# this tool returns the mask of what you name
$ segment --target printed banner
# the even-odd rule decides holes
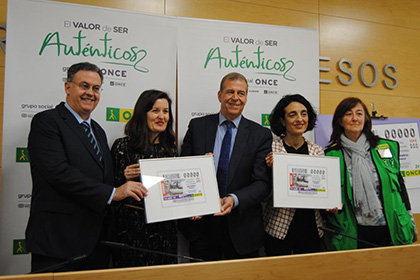
[[[221,108],[217,96],[222,77],[231,72],[239,72],[247,78],[249,86],[247,103],[243,115],[262,125],[269,127],[268,117],[277,102],[286,94],[299,93],[306,97],[317,110],[319,106],[319,66],[318,31],[309,29],[256,24],[220,21],[188,19],[180,19],[178,35],[178,107],[178,142],[182,143],[190,119],[218,112]],[[313,136],[311,132],[307,137],[313,141]]]
[[[15,240],[23,240],[29,212],[32,183],[29,166],[29,156],[26,148],[30,123],[33,116],[40,111],[53,108],[66,97],[63,84],[68,67],[75,63],[86,61],[96,64],[102,69],[104,80],[100,101],[92,116],[106,130],[110,146],[117,137],[123,136],[124,125],[131,117],[135,103],[140,93],[147,89],[159,89],[167,92],[175,102],[176,78],[176,29],[174,18],[148,15],[140,13],[87,6],[35,0],[14,0],[8,2],[7,43],[4,104],[2,168],[3,167],[0,227],[0,274],[26,273],[30,271],[29,257],[24,247],[25,243]]]
[[[399,124],[374,125],[373,129],[376,134],[381,137],[399,142],[400,148],[400,157],[399,155],[401,173],[404,178],[407,188],[407,189],[416,188],[420,188],[420,150],[419,145],[420,143],[418,126],[417,123],[403,123]]]
[[[220,107],[217,97],[220,80],[225,74],[234,71],[244,74],[249,83],[248,103],[244,112],[245,116],[265,126],[269,126],[268,117],[274,106],[283,95],[291,93],[301,93],[317,108],[319,103],[318,66],[318,31],[308,29],[244,23],[188,19],[149,15],[135,12],[40,0],[14,0],[8,2],[7,43],[5,82],[2,166],[3,170],[0,221],[0,274],[28,273],[30,268],[24,240],[24,234],[29,213],[31,194],[30,160],[27,149],[27,138],[31,119],[38,112],[53,108],[65,98],[64,84],[68,67],[76,62],[87,61],[97,64],[104,74],[103,90],[99,104],[91,116],[107,131],[109,144],[122,135],[124,126],[133,114],[133,107],[140,93],[147,89],[158,89],[168,92],[175,104],[176,82],[179,91],[178,110],[178,144],[180,148],[190,118],[218,112]],[[178,187],[188,185],[189,181],[178,181]],[[200,183],[195,181],[195,191],[199,191]],[[306,138],[314,139],[311,132]],[[196,202],[201,196],[194,196]],[[179,76],[176,81],[176,70]]]

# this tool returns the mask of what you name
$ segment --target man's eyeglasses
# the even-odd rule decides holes
[[[102,90],[101,86],[95,85],[96,86],[91,86],[90,84],[86,82],[82,82],[79,84],[73,83],[75,82],[69,82],[72,83],[76,85],[81,89],[87,91],[91,88],[94,93],[100,94]]]

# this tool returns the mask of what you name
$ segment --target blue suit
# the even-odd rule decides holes
[[[235,250],[241,255],[245,255],[251,252],[259,250],[264,244],[264,234],[261,202],[271,193],[271,173],[265,162],[265,157],[271,152],[272,134],[269,130],[252,121],[242,117],[237,133],[229,164],[227,194],[233,193],[238,197],[239,206],[233,209],[231,213],[226,216],[225,225],[220,225],[228,227],[227,232]],[[213,152],[219,117],[215,114],[191,120],[182,145],[181,156],[202,155],[209,152]],[[197,221],[181,220],[179,225],[181,231],[191,242],[204,235],[209,240],[209,244],[215,243],[211,233],[219,224],[219,218],[209,215]]]

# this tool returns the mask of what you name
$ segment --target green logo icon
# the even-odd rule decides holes
[[[13,255],[21,255],[28,254],[28,252],[26,250],[26,240],[24,239],[15,239],[17,240],[13,240]]]
[[[107,107],[106,112],[106,119],[107,121],[118,122],[128,122],[131,118],[133,113],[133,109],[113,108],[111,108]]]
[[[17,147],[16,150],[16,162],[29,162],[29,156],[28,149],[26,148],[21,147]]]
[[[106,113],[106,120],[108,121],[112,121],[119,122],[119,108],[108,108],[107,106]]]
[[[264,126],[270,126],[270,122],[269,120],[270,114],[262,114],[261,117],[262,115],[261,125]]]

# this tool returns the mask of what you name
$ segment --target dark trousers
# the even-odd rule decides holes
[[[101,244],[97,244],[97,245],[88,257],[81,256],[71,261],[63,259],[52,257],[45,256],[37,254],[32,254],[31,265],[31,273],[52,272],[79,271],[84,270],[105,269],[109,267],[109,263],[110,257],[109,251],[107,247]]]
[[[322,244],[317,229],[314,210],[310,209],[296,209],[296,211],[286,236],[283,240],[274,237],[268,234],[265,237],[265,251],[267,256],[274,256],[296,254],[320,252],[322,248]]]
[[[390,246],[392,245],[392,241],[390,235],[389,230],[387,226],[364,226],[358,225],[358,247],[359,249],[366,248],[373,248],[378,246],[376,246],[367,244],[361,241],[366,241],[375,244],[379,246]]]
[[[238,253],[234,246],[228,229],[227,218],[225,217],[220,217],[206,216],[203,217],[205,226],[198,237],[192,241],[190,241],[190,256],[196,258],[202,259],[206,261],[215,261],[225,259],[237,259],[258,257],[260,252],[255,251],[242,255]]]

